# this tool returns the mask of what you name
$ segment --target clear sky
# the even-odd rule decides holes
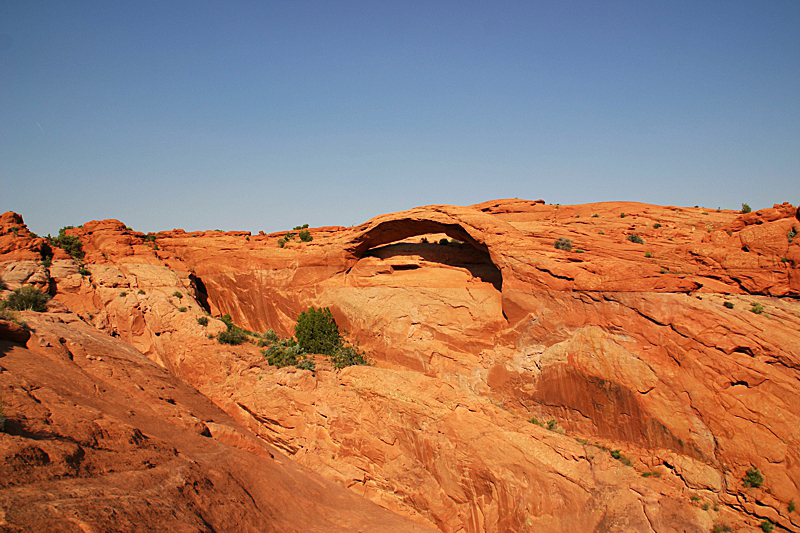
[[[435,203],[470,204],[497,198],[518,197],[563,204],[614,200],[734,208],[746,201],[755,209],[785,201],[800,204],[800,0],[540,1],[331,1],[63,1],[1,0],[0,5],[0,209],[20,212],[32,230],[43,235],[93,219],[117,218],[141,232],[175,228],[278,231],[308,222],[312,226],[357,224],[379,214]]]

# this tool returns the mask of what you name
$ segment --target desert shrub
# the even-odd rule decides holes
[[[137,292],[137,294],[142,295],[146,294],[144,293],[146,292],[142,289],[139,289]]]
[[[183,296],[181,292],[179,291],[175,291],[173,294],[173,296],[179,299],[182,299]]]
[[[543,427],[543,423],[536,418],[534,417],[530,419],[529,418],[529,422],[538,426]]]
[[[10,309],[5,308],[2,301],[0,301],[0,320],[4,320],[12,322],[24,327],[27,327],[26,322],[20,318],[18,313]]]
[[[732,531],[731,527],[725,524],[718,524],[713,527],[712,532],[713,533],[727,533]]]
[[[297,365],[304,355],[297,342],[293,339],[288,339],[281,339],[272,343],[262,352],[270,365],[275,366],[279,368],[292,365]]]
[[[793,241],[794,237],[798,235],[798,230],[794,227],[792,227],[787,233],[787,237],[790,244]]]
[[[745,475],[742,479],[743,483],[745,487],[753,487],[757,488],[761,486],[764,482],[764,478],[759,469],[752,467],[747,470]]]
[[[306,370],[315,371],[315,363],[312,359],[308,358],[304,358],[295,365],[298,368]]]
[[[282,238],[278,239],[277,243],[280,248],[284,248],[286,243],[287,242],[285,238]]]
[[[626,213],[623,212],[619,214],[620,218],[624,218],[626,217]]]
[[[50,245],[58,247],[67,252],[74,260],[79,261],[83,259],[84,255],[81,242],[79,238],[75,236],[66,235],[66,230],[74,228],[71,226],[67,226],[59,230],[58,237],[54,238],[48,235],[47,240]]]
[[[611,452],[611,456],[615,459],[619,461],[627,466],[632,466],[632,461],[627,457],[621,454],[622,453],[618,450],[612,450]]]
[[[123,291],[119,293],[119,296],[124,298],[125,297],[127,296],[127,292]]]
[[[627,240],[634,243],[640,244],[644,244],[644,240],[637,234],[632,234],[628,235]]]
[[[749,213],[751,212],[751,208],[748,204],[744,203],[742,203],[741,213],[744,214]]]
[[[751,305],[751,309],[749,311],[756,314],[762,314],[764,311],[764,307],[762,304],[755,302],[754,301]]]
[[[217,339],[219,343],[224,344],[235,345],[239,345],[247,341],[247,335],[244,331],[239,328],[232,329],[221,332],[217,335]]]
[[[218,334],[217,337],[218,342],[222,344],[238,345],[242,344],[248,340],[247,332],[241,328],[235,325],[229,314],[226,314],[219,318],[226,324],[227,330]]]
[[[647,478],[652,477],[659,478],[661,477],[661,473],[657,471],[646,471],[641,474],[643,478],[644,477]]]
[[[557,249],[569,251],[572,249],[572,243],[570,239],[563,237],[561,237],[555,241],[554,246]]]
[[[547,423],[547,429],[550,430],[554,430],[557,426],[557,421],[554,419],[550,419]]]
[[[331,359],[337,369],[343,368],[348,366],[363,365],[368,365],[369,363],[366,357],[360,351],[357,347],[349,344],[343,344],[337,348],[331,357]]]
[[[25,286],[14,290],[1,305],[5,308],[12,310],[20,311],[29,310],[37,312],[45,312],[47,308],[47,302],[50,298],[49,295],[31,286]]]
[[[727,301],[723,304],[725,308],[732,309],[734,308],[734,304],[731,302]]]
[[[658,229],[662,227],[662,224],[660,223],[655,223],[653,226],[654,229]]]
[[[147,234],[149,235],[145,235],[143,239],[146,242],[155,242],[156,238],[156,235],[152,234]]]
[[[771,533],[774,529],[774,525],[771,521],[767,520],[763,520],[760,526],[763,532],[767,533]]]
[[[308,223],[305,224],[296,226],[292,229],[297,230],[301,230],[306,229],[310,226],[309,225]]]
[[[7,290],[7,286],[5,282],[0,277],[0,290]]]
[[[651,258],[653,257],[652,252],[648,251],[644,253],[646,258]]]
[[[204,316],[197,318],[197,323],[202,326],[207,326],[208,324],[208,317]]]
[[[295,336],[301,350],[305,353],[317,353],[332,356],[342,345],[342,340],[335,321],[329,308],[323,308],[317,309],[313,306],[299,314],[295,327]]]
[[[310,233],[309,231],[304,229],[297,234],[302,242],[309,242],[314,239],[313,238]]]
[[[82,267],[78,269],[78,273],[82,276],[90,276],[91,272],[86,268],[84,267]]]
[[[41,261],[41,265],[45,267],[45,268],[49,268],[52,264],[52,256],[45,256]]]
[[[599,214],[597,213],[595,213],[591,216],[594,218],[599,218]]]
[[[796,507],[796,505],[793,498],[789,502],[788,506],[788,510],[790,513],[795,511]]]
[[[187,312],[187,307],[179,307],[177,308],[178,312],[184,313]]]

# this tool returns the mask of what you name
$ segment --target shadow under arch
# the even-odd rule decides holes
[[[432,220],[415,218],[400,218],[381,222],[366,230],[354,239],[349,251],[355,262],[365,256],[394,257],[401,255],[417,255],[430,262],[438,262],[467,269],[475,277],[492,284],[498,291],[502,291],[502,274],[500,268],[495,264],[485,243],[476,239],[458,223],[445,223]],[[464,244],[446,246],[434,243],[398,243],[405,239],[427,234],[444,234]],[[446,255],[441,253],[443,248],[448,248]]]

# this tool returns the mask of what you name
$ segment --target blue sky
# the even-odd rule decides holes
[[[107,2],[2,0],[0,8],[0,209],[21,212],[30,228],[41,235],[94,219],[117,218],[141,232],[175,228],[278,231],[308,222],[311,226],[359,224],[375,215],[433,203],[469,204],[502,197],[539,198],[561,204],[617,200],[733,208],[746,201],[755,209],[785,201],[800,204],[800,2],[773,0],[583,2],[371,1],[270,2],[134,1]]]

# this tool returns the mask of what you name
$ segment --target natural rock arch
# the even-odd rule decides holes
[[[463,243],[464,247],[472,248],[474,252],[485,256],[485,265],[489,266],[489,272],[482,273],[477,270],[468,268],[474,276],[493,284],[498,291],[502,291],[502,273],[500,268],[492,259],[488,247],[481,239],[474,236],[459,223],[438,221],[426,218],[412,218],[408,217],[382,221],[370,227],[356,236],[351,242],[348,251],[355,263],[375,249],[413,237],[432,234],[444,234]],[[416,250],[419,255],[426,256],[425,250]],[[437,261],[428,254],[430,260]],[[440,246],[435,243],[429,246]]]

